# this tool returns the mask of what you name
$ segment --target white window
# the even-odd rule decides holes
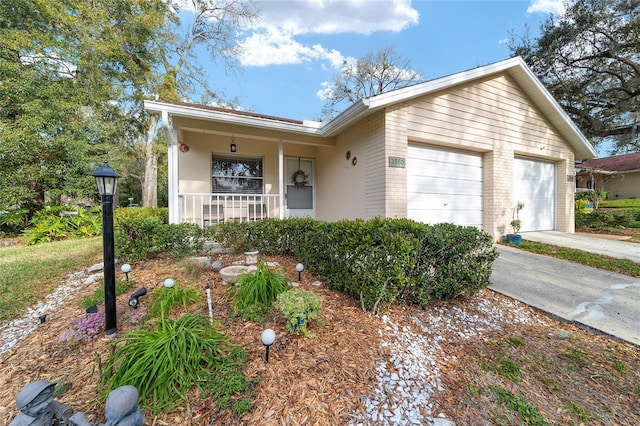
[[[256,194],[263,194],[264,185],[263,162],[263,157],[255,157],[213,153],[212,156],[212,193]]]

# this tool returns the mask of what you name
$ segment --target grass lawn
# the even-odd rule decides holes
[[[78,271],[90,264],[100,262],[102,258],[102,237],[62,241],[42,244],[32,246],[16,245],[0,249],[0,323],[6,322],[40,300],[58,286],[67,274]]]

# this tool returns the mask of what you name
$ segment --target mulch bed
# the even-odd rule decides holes
[[[316,292],[323,297],[322,322],[312,323],[309,330],[317,335],[313,339],[287,334],[283,317],[275,313],[259,324],[229,315],[229,302],[225,295],[227,287],[215,272],[207,271],[198,276],[190,274],[188,265],[163,259],[135,263],[130,278],[136,281],[136,288],[118,298],[117,306],[125,307],[130,293],[143,285],[151,290],[161,286],[165,278],[172,277],[181,285],[191,285],[202,289],[203,303],[193,309],[208,316],[204,287],[211,285],[214,318],[223,324],[233,342],[248,350],[245,376],[260,379],[253,409],[242,417],[234,416],[230,410],[218,411],[213,403],[192,392],[188,403],[176,412],[147,417],[147,425],[343,425],[353,420],[353,414],[364,412],[360,399],[376,386],[375,368],[378,360],[386,355],[380,347],[382,318],[363,312],[353,299],[313,283],[322,279],[303,271],[300,287]],[[513,349],[511,355],[523,365],[536,366],[536,361],[528,356],[533,353],[544,353],[553,358],[575,346],[588,352],[617,351],[630,370],[626,379],[618,378],[609,366],[590,365],[577,373],[547,370],[541,374],[553,374],[564,391],[570,392],[572,401],[597,399],[598,404],[609,405],[613,423],[586,420],[583,424],[640,424],[640,399],[620,401],[617,395],[607,395],[607,388],[615,378],[624,386],[640,383],[640,361],[636,347],[556,321],[522,305],[534,317],[547,324],[522,325],[511,321],[508,311],[499,321],[500,326],[468,341],[456,337],[456,330],[443,329],[438,333],[449,359],[438,361],[445,391],[433,396],[434,414],[444,413],[458,424],[490,424],[496,415],[496,400],[488,390],[497,385],[507,386],[500,378],[487,373],[478,362],[478,353],[495,358],[504,347],[499,344],[506,337],[517,337],[525,342],[522,350]],[[85,314],[79,300],[95,291],[95,283],[71,297],[63,308],[49,314],[45,323],[9,351],[0,356],[0,424],[8,424],[15,415],[15,396],[28,382],[44,379],[69,385],[68,391],[56,399],[86,414],[89,422],[104,422],[104,406],[97,401],[97,384],[96,359],[107,359],[110,340],[102,337],[84,344],[73,346],[59,339],[70,321]],[[574,419],[562,404],[562,395],[556,397],[541,388],[539,383],[522,382],[513,391],[523,392],[553,424],[564,424],[569,419]],[[298,281],[294,258],[261,256],[260,260],[280,262],[291,281]],[[410,318],[422,309],[393,307],[388,313],[398,324],[411,324]],[[270,351],[270,363],[265,363],[260,336],[265,328],[275,329],[276,340]],[[453,307],[468,307],[474,304],[461,299],[440,302],[427,309],[442,310]],[[499,306],[509,299],[484,289],[477,297]],[[571,339],[552,338],[558,330],[570,334]],[[123,322],[118,335],[123,335],[132,327]],[[226,265],[245,257],[225,256]],[[149,301],[144,297],[139,300],[143,306]]]
[[[233,343],[245,348],[249,354],[245,372],[246,377],[260,379],[254,409],[241,419],[227,411],[218,412],[212,402],[193,397],[189,404],[177,412],[151,418],[147,414],[147,425],[253,424],[258,425],[281,424],[282,419],[287,419],[287,424],[345,424],[358,406],[356,396],[365,393],[374,376],[371,370],[377,357],[381,318],[363,313],[354,300],[346,296],[311,284],[321,279],[303,271],[300,287],[317,292],[323,299],[323,316],[320,324],[311,323],[309,330],[317,335],[314,339],[287,334],[284,319],[274,313],[263,325],[228,316],[229,302],[225,295],[228,287],[215,272],[205,272],[196,277],[190,275],[187,268],[163,258],[134,265],[130,276],[138,287],[146,286],[150,294],[153,288],[161,286],[165,278],[172,277],[181,285],[193,285],[202,289],[204,302],[196,310],[208,316],[204,287],[211,285],[214,318],[226,327]],[[7,424],[16,415],[14,398],[23,386],[30,382],[43,379],[67,384],[70,388],[59,400],[86,414],[90,422],[103,422],[103,406],[96,401],[98,377],[95,369],[98,356],[103,360],[107,359],[110,340],[103,337],[74,347],[60,340],[61,333],[67,329],[70,321],[85,314],[79,302],[85,296],[92,294],[98,284],[93,284],[70,299],[64,308],[49,314],[45,323],[8,352],[0,356],[0,424]],[[279,262],[292,281],[297,281],[296,262],[290,258],[261,257],[262,260]],[[276,341],[270,349],[269,364],[264,361],[265,350],[260,339],[261,333],[267,327],[276,331]],[[117,306],[127,306],[129,293],[118,297]],[[119,335],[126,334],[128,325],[120,322]],[[225,258],[226,265],[242,258]],[[143,306],[148,301],[143,297],[139,300]]]

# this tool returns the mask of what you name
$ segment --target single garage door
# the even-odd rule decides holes
[[[482,228],[483,218],[483,174],[482,155],[460,151],[456,151],[417,145],[409,145],[407,159],[407,178],[408,218],[430,224],[447,222],[467,226]]]
[[[555,229],[556,191],[555,167],[554,163],[520,157],[516,157],[514,168],[514,202],[522,201],[525,207],[520,211],[519,216],[522,223],[521,231],[538,231]]]

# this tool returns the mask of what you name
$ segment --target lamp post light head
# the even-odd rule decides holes
[[[269,347],[274,343],[275,339],[275,334],[274,330],[270,329],[266,329],[261,333],[261,338],[262,342],[265,347],[265,362],[269,362]]]
[[[121,266],[121,271],[125,274],[126,278],[126,281],[129,281],[128,273],[131,272],[131,268],[132,269],[130,264],[126,264],[126,263]]]
[[[296,266],[296,270],[298,273],[298,280],[301,280],[301,273],[304,269],[304,265],[302,263],[298,263]]]
[[[117,190],[117,183],[119,176],[114,169],[110,167],[106,161],[105,161],[103,165],[98,167],[91,175],[91,176],[95,177],[99,192],[101,196],[109,195],[113,196]]]
[[[168,288],[172,288],[175,286],[175,282],[172,278],[168,278],[164,280],[164,287]]]

